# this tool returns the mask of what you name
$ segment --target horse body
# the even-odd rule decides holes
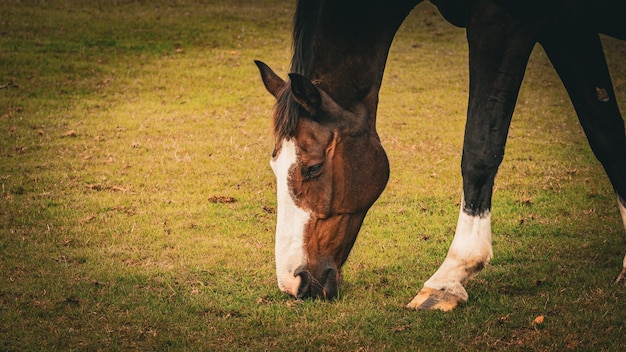
[[[351,249],[366,213],[385,187],[389,172],[388,162],[376,131],[376,112],[379,91],[389,48],[399,26],[418,1],[302,1],[298,2],[294,23],[294,57],[289,81],[283,81],[263,63],[257,62],[266,88],[278,99],[274,114],[275,150],[271,164],[277,178],[278,210],[276,257],[279,288],[295,297],[334,297],[342,280],[341,268]],[[456,25],[466,27],[469,50],[470,89],[462,158],[463,196],[456,232],[445,261],[408,306],[413,308],[448,310],[468,300],[464,285],[487,264],[492,257],[490,212],[494,178],[503,157],[509,126],[528,59],[536,43],[542,45],[566,87],[593,151],[602,164],[617,194],[619,208],[626,228],[626,144],[623,120],[619,111],[598,35],[599,31],[626,40],[625,3],[617,0],[577,1],[432,0],[447,20]],[[626,258],[618,280],[625,281]]]

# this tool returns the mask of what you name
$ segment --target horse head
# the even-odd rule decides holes
[[[388,160],[367,110],[361,103],[347,109],[339,105],[325,92],[308,79],[298,74],[289,74],[289,81],[284,81],[262,62],[256,61],[265,87],[277,100],[274,112],[274,129],[275,145],[270,164],[277,179],[277,218],[275,251],[278,286],[283,291],[298,298],[309,297],[334,298],[342,281],[341,268],[350,253],[366,213],[385,188],[389,174]]]

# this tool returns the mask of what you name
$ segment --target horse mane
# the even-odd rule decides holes
[[[298,0],[293,20],[292,44],[293,48],[293,55],[291,65],[291,72],[299,74],[309,78],[311,73],[314,51],[314,32],[318,21],[321,4],[321,0]],[[294,100],[289,83],[278,97],[274,110],[274,131],[277,138],[282,139],[289,139],[295,135],[299,116],[302,112],[302,107]]]
[[[295,12],[293,22],[293,56],[291,66],[291,72],[300,74],[306,77],[311,73],[311,65],[313,61],[311,59],[314,54],[314,30],[318,21],[321,5],[321,1],[299,0]]]

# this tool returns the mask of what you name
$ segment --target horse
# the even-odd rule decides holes
[[[288,80],[283,80],[265,63],[256,61],[264,86],[276,99],[273,115],[274,148],[270,163],[276,177],[277,215],[275,251],[276,272],[279,289],[293,297],[330,299],[336,297],[343,278],[341,269],[349,254],[368,210],[385,188],[389,175],[389,163],[376,129],[377,107],[382,79],[390,46],[399,27],[409,13],[421,0],[298,0],[293,21],[293,55]],[[456,231],[444,261],[407,306],[414,309],[451,310],[469,300],[465,285],[486,266],[492,257],[491,204],[495,176],[504,156],[507,135],[518,94],[530,54],[537,43],[543,47],[566,89],[595,156],[601,163],[615,191],[621,217],[626,228],[626,141],[623,118],[619,110],[599,37],[599,32],[626,41],[626,2],[619,0],[430,0],[449,23],[465,28],[469,50],[469,97],[461,163],[463,189]],[[626,258],[616,282],[626,283]]]

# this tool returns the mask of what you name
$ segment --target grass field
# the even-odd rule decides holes
[[[369,214],[344,271],[345,282],[336,301],[294,300],[277,291],[273,258],[275,215],[274,178],[268,164],[272,146],[269,121],[273,99],[264,89],[252,60],[260,58],[285,77],[289,66],[292,1],[76,0],[28,1],[0,0],[0,325],[0,351],[103,350],[109,351],[190,350],[373,351],[389,350],[438,351],[526,350],[531,351],[626,351],[626,288],[612,284],[622,265],[626,241],[611,186],[589,148],[563,87],[539,46],[533,54],[512,125],[505,159],[496,182],[493,221],[495,259],[468,287],[470,302],[453,312],[416,312],[403,308],[443,260],[454,231],[461,191],[460,156],[467,96],[467,50],[463,31],[446,23],[428,3],[417,7],[401,28],[391,50],[381,95],[378,129],[391,161],[390,184]],[[603,37],[622,111],[626,111],[626,43]]]

